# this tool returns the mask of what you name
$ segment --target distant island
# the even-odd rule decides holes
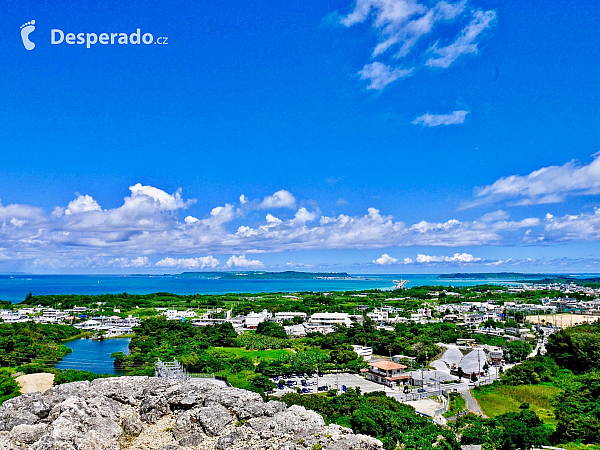
[[[284,280],[296,280],[319,279],[347,279],[354,278],[345,272],[302,272],[292,271],[276,272],[254,271],[240,271],[236,272],[183,272],[178,276],[187,277],[222,279],[226,280],[239,279],[254,279],[275,280],[279,279]]]
[[[552,284],[556,283],[565,284],[574,284],[580,286],[592,288],[596,288],[600,287],[600,277],[581,277],[577,275],[543,274],[522,273],[510,272],[500,272],[498,273],[456,273],[439,275],[437,279],[454,279],[497,280],[501,280],[505,281],[509,280],[517,282],[530,283],[534,282],[538,284]]]
[[[553,277],[553,275],[545,274],[518,273],[516,272],[500,272],[496,273],[461,273],[443,274],[436,277],[439,279],[470,279],[493,280],[522,280],[526,279],[530,280],[535,279],[537,280],[549,277]]]

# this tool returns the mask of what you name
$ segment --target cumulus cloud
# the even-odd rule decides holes
[[[263,268],[264,264],[258,260],[251,260],[247,259],[245,255],[236,256],[232,255],[227,261],[225,267],[230,268]]]
[[[151,186],[144,186],[139,183],[130,187],[131,194],[130,201],[134,201],[141,198],[144,202],[148,198],[157,203],[160,210],[171,211],[186,207],[195,202],[195,200],[189,200],[184,202],[181,197],[181,191],[180,189],[173,194],[169,194],[162,190]]]
[[[263,209],[278,208],[288,208],[293,209],[296,204],[296,199],[289,191],[285,190],[279,190],[272,195],[266,196],[260,204],[259,208]]]
[[[362,70],[359,73],[361,80],[370,80],[367,89],[381,90],[391,83],[400,78],[403,78],[412,74],[414,69],[393,68],[380,62],[374,62],[364,66]]]
[[[385,253],[380,257],[372,261],[374,264],[381,265],[389,265],[394,264],[398,262],[398,259],[390,256],[389,254]]]
[[[356,0],[353,10],[346,15],[339,17],[339,23],[347,27],[367,22],[378,39],[371,54],[372,58],[386,58],[386,63],[376,61],[365,65],[359,73],[362,79],[369,80],[368,89],[380,90],[395,80],[412,74],[415,68],[400,68],[396,62],[411,55],[411,61],[416,62],[418,66],[448,67],[463,54],[477,53],[477,41],[481,34],[490,27],[495,19],[495,11],[472,11],[466,9],[466,0],[453,3],[442,1],[432,5],[419,2],[415,0]],[[448,45],[440,46],[439,41],[433,41],[432,36],[440,36],[440,25],[456,22],[461,19],[470,21]]]
[[[73,214],[78,214],[90,211],[100,211],[101,209],[100,205],[89,195],[82,195],[78,194],[77,198],[73,200],[69,203],[67,208],[64,212],[68,215]]]
[[[543,221],[543,231],[539,233],[528,233],[525,240],[531,243],[548,242],[546,243],[557,242],[586,241],[595,241],[600,240],[600,208],[594,208],[593,212],[577,214],[577,215],[568,214],[561,217],[556,217],[548,212]]]
[[[147,267],[151,266],[148,257],[142,256],[144,257],[140,256],[132,259],[126,258],[114,258],[108,261],[107,264],[109,267],[130,268],[138,268]]]
[[[596,195],[600,193],[600,154],[595,154],[592,162],[583,165],[573,160],[561,166],[553,166],[543,167],[526,175],[513,175],[496,180],[493,184],[475,189],[473,201],[466,203],[464,207],[471,207],[489,203],[509,200],[515,205],[525,205],[559,203],[571,196]]]
[[[425,126],[426,127],[434,127],[442,125],[463,124],[468,111],[458,110],[459,111],[454,111],[448,114],[431,114],[427,113],[413,120],[412,124]]]
[[[463,221],[453,218],[438,222],[423,221],[407,224],[374,208],[368,208],[366,214],[348,215],[325,215],[305,207],[298,207],[291,218],[287,210],[275,215],[273,211],[260,216],[242,211],[230,204],[214,207],[207,215],[197,211],[193,216],[181,214],[194,200],[184,200],[181,194],[169,194],[157,188],[141,190],[136,188],[133,195],[125,198],[121,206],[110,209],[97,209],[89,199],[77,203],[81,209],[67,207],[74,210],[90,209],[84,212],[66,214],[66,207],[60,207],[63,214],[45,213],[42,209],[27,205],[0,205],[0,251],[3,257],[29,261],[30,266],[35,260],[37,265],[82,267],[87,264],[91,267],[135,267],[135,259],[118,259],[138,255],[160,261],[152,267],[177,267],[188,268],[217,267],[216,259],[197,259],[196,254],[246,255],[252,253],[338,249],[385,249],[393,247],[421,246],[452,247],[526,243],[533,239],[560,240],[559,231],[551,229],[551,220],[532,217],[512,221],[506,212],[500,211],[487,214],[476,220]],[[230,267],[244,263],[245,257],[237,256],[229,261]],[[582,239],[592,239],[593,233],[581,233]],[[584,222],[588,217],[583,217],[570,222]],[[147,260],[138,260],[142,268]]]
[[[437,42],[430,48],[430,52],[434,53],[436,56],[427,60],[426,65],[432,67],[447,68],[457,59],[462,55],[467,54],[474,54],[478,52],[478,46],[476,40],[482,32],[491,27],[496,17],[495,11],[491,10],[487,11],[474,11],[473,18],[469,24],[463,29],[458,37],[449,46],[439,47]]]
[[[156,267],[170,268],[193,269],[215,268],[219,266],[219,261],[211,255],[193,258],[177,258],[167,257],[155,263]]]
[[[470,263],[482,261],[482,258],[475,257],[471,254],[465,253],[456,253],[452,256],[433,256],[429,255],[419,254],[416,259],[417,263],[423,264],[440,263]]]

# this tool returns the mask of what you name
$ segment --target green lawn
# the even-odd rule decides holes
[[[477,400],[481,408],[486,415],[490,417],[494,417],[509,412],[515,412],[519,411],[519,406],[523,403],[529,403],[531,409],[547,424],[553,427],[557,426],[551,401],[562,390],[555,386],[547,384],[513,386],[496,384],[492,385],[479,387],[472,390],[473,395]]]
[[[220,353],[228,353],[237,356],[237,357],[246,356],[252,359],[256,364],[262,359],[274,359],[282,355],[294,353],[291,349],[258,350],[247,350],[244,348],[240,348],[234,347],[230,348],[224,347],[214,347],[210,350],[214,352],[217,351]]]

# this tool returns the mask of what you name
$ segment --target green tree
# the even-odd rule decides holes
[[[340,365],[345,366],[351,361],[357,359],[359,355],[357,355],[349,344],[344,344],[340,346],[331,351],[330,356],[331,361]]]
[[[267,392],[274,390],[277,386],[268,376],[260,375],[256,375],[249,380],[253,391],[263,394]]]
[[[287,335],[284,328],[279,324],[275,322],[265,321],[259,323],[255,332],[260,335],[268,336],[281,339],[287,339]]]

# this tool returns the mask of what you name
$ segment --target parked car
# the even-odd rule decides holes
[[[418,393],[422,393],[426,392],[426,389],[422,388],[419,388],[418,391]]]

